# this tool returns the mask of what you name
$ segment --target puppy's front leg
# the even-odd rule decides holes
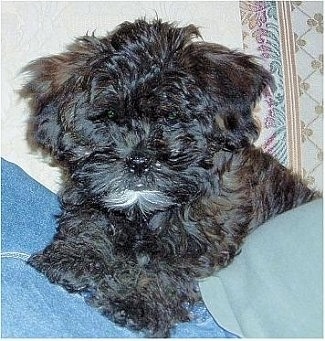
[[[30,265],[48,277],[51,282],[62,286],[69,291],[76,292],[92,290],[96,287],[99,280],[108,270],[108,264],[113,255],[113,249],[109,237],[111,227],[104,214],[91,209],[87,210],[68,206],[64,208],[58,223],[58,231],[54,237],[52,242],[42,251],[32,255],[28,261]]]
[[[87,303],[95,307],[103,314],[113,321],[136,330],[143,330],[147,336],[164,337],[169,336],[170,329],[175,323],[189,319],[188,307],[199,299],[199,292],[195,282],[185,275],[178,272],[176,266],[165,261],[159,261],[148,264],[140,258],[133,255],[129,245],[117,242],[116,237],[117,232],[111,231],[110,224],[105,215],[99,217],[99,213],[89,210],[81,215],[79,210],[76,215],[66,212],[61,217],[59,231],[54,238],[53,242],[41,252],[34,255],[29,259],[29,264],[45,275],[53,283],[60,285],[70,292],[77,292],[84,295]],[[123,227],[128,231],[128,226]]]
[[[63,287],[70,292],[77,292],[84,295],[87,303],[96,308],[105,316],[117,323],[135,330],[143,331],[147,337],[166,337],[170,336],[170,330],[175,323],[189,320],[189,306],[199,299],[199,292],[196,283],[183,276],[174,274],[167,269],[168,265],[159,265],[149,268],[132,260],[117,255],[113,258],[103,257],[88,245],[81,249],[79,243],[72,244],[71,242],[56,240],[42,252],[30,258],[28,263],[47,276],[50,281]]]

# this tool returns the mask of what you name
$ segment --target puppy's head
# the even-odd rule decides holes
[[[102,38],[87,35],[78,39],[62,54],[39,59],[29,64],[24,70],[31,77],[21,90],[21,95],[29,99],[33,114],[30,120],[30,136],[34,143],[47,151],[57,160],[67,166],[73,179],[87,189],[86,193],[108,208],[122,208],[137,205],[144,211],[158,210],[193,199],[204,192],[213,191],[217,185],[212,175],[215,155],[219,149],[238,149],[253,143],[258,136],[258,128],[252,116],[252,109],[262,92],[268,86],[273,86],[273,80],[269,73],[250,56],[230,50],[222,46],[193,40],[199,36],[199,31],[193,26],[180,27],[157,20],[149,23],[142,19],[132,23],[123,23],[113,32]]]

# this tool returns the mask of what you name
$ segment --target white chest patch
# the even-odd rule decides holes
[[[125,192],[117,193],[113,193],[108,196],[105,201],[110,207],[115,208],[126,208],[134,205],[138,205],[140,209],[147,212],[154,211],[158,209],[163,209],[173,205],[173,203],[168,196],[163,193],[159,191],[154,191],[146,190],[140,191],[128,190],[123,191]]]

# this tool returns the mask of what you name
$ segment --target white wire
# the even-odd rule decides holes
[[[20,252],[2,252],[1,254],[1,258],[11,258],[20,259],[26,261],[29,259],[31,255],[26,253]]]

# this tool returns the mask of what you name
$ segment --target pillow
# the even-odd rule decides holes
[[[322,231],[322,200],[319,199],[282,214],[262,225],[248,237],[242,248],[241,254],[237,256],[232,264],[215,275],[199,283],[205,303],[220,325],[242,337],[322,337],[323,306],[322,287],[323,272]]]

